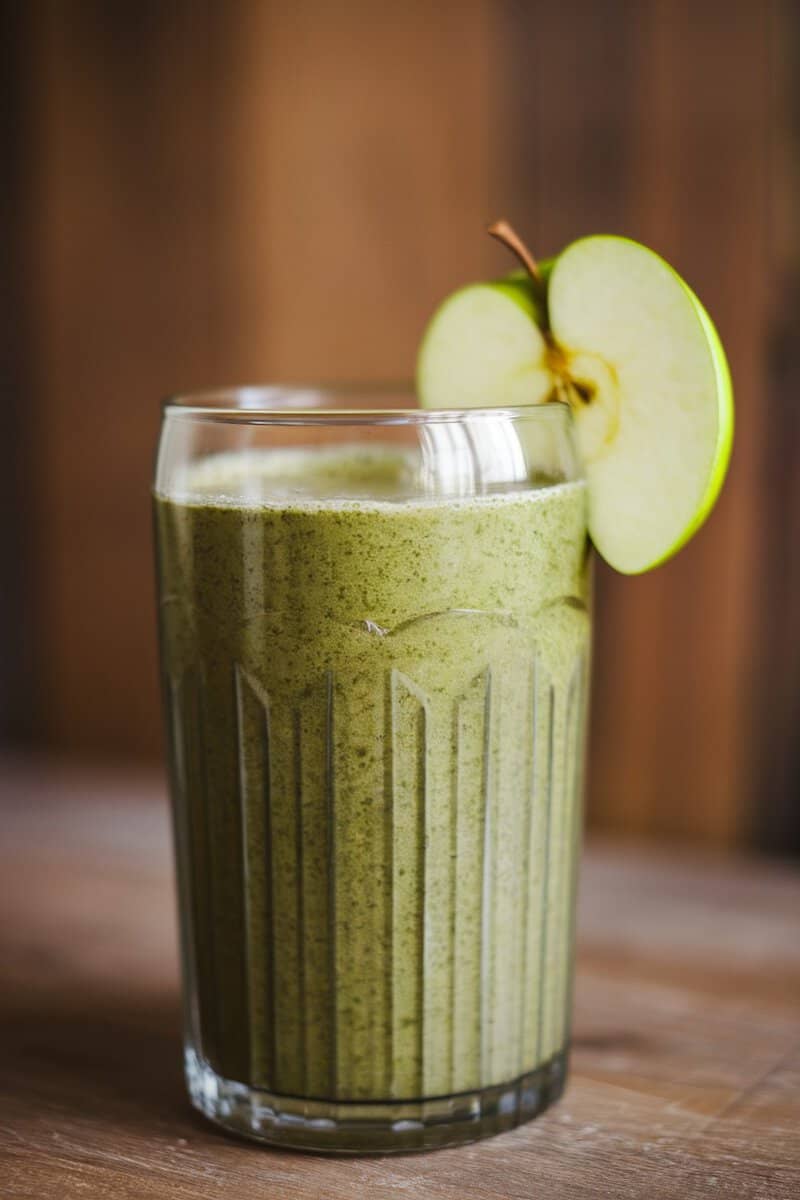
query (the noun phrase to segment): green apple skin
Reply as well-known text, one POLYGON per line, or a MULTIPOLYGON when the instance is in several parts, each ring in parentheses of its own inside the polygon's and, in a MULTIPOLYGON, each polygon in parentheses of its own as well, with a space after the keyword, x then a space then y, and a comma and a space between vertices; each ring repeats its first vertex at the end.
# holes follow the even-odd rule
POLYGON ((574 427, 589 482, 589 530, 601 555, 622 574, 640 574, 668 560, 695 534, 710 513, 722 487, 731 453, 733 430, 732 386, 725 354, 710 317, 690 288, 660 256, 630 239, 600 234, 573 242, 557 257, 539 264, 541 279, 535 282, 522 270, 492 283, 471 285, 448 298, 434 316, 422 344, 418 366, 420 402, 426 407, 467 408, 541 403, 553 398, 553 347, 573 377, 595 388, 591 404, 573 403, 574 427), (651 531, 636 528, 637 505, 654 514, 651 531), (695 391, 701 395, 688 420, 679 414, 695 391), (643 350, 634 336, 639 325, 651 340, 643 350), (659 355, 666 346, 673 357, 662 366, 664 378, 659 374, 659 355), (683 390, 668 378, 689 369, 683 390), (484 369, 484 356, 492 366, 474 386, 474 374, 484 369), (664 309, 662 327, 647 311, 664 309), (505 338, 507 319, 514 325, 514 337, 505 338), (653 492, 662 470, 664 488, 653 492), (455 362, 465 383, 452 375, 455 362), (685 457, 690 463, 682 476, 680 465, 685 457), (616 303, 623 316, 615 325, 616 303))
POLYGON ((534 282, 528 272, 523 268, 518 268, 509 273, 498 282, 508 281, 523 282, 533 291, 537 290, 545 295, 552 270, 557 260, 556 256, 536 262, 539 275, 538 281, 534 282))
MULTIPOLYGON (((726 357, 713 322, 694 292, 663 258, 634 240, 608 235, 594 235, 572 243, 557 257, 549 282, 548 297, 551 328, 556 341, 574 361, 576 331, 565 318, 561 297, 565 284, 575 289, 575 273, 580 259, 596 262, 604 255, 627 256, 632 273, 643 267, 656 284, 659 295, 670 290, 682 324, 687 356, 690 350, 701 356, 713 379, 698 415, 709 416, 713 410, 716 422, 715 439, 705 461, 697 466, 697 477, 703 485, 692 509, 673 537, 650 554, 633 552, 627 547, 622 552, 609 541, 607 520, 605 530, 600 530, 597 509, 611 490, 606 480, 600 485, 597 477, 602 468, 601 457, 582 447, 582 428, 588 411, 577 405, 574 411, 577 438, 585 464, 589 485, 589 530, 601 555, 620 573, 637 576, 669 560, 689 541, 710 514, 723 484, 731 454, 733 434, 733 391, 726 357)), ((643 463, 651 456, 657 459, 662 432, 657 421, 652 424, 651 437, 640 446, 643 463)), ((622 422, 638 395, 660 382, 656 371, 650 380, 642 379, 632 395, 619 401, 622 422)), ((604 355, 603 335, 585 333, 600 361, 604 355)), ((598 271, 586 287, 598 297, 593 309, 602 312, 598 271)), ((643 498, 651 477, 649 468, 641 472, 643 498)), ((682 499, 682 481, 669 498, 677 505, 682 499)), ((615 366, 625 365, 625 353, 615 359, 615 366)), ((627 508, 641 499, 631 494, 627 508)), ((631 325, 635 327, 639 314, 630 315, 631 325)))
POLYGON ((710 515, 721 492, 728 470, 732 453, 735 423, 732 379, 728 362, 720 337, 707 311, 697 297, 680 277, 675 275, 690 295, 710 345, 717 381, 719 404, 719 421, 716 447, 707 485, 695 517, 682 536, 662 557, 652 564, 652 568, 643 568, 639 573, 659 566, 673 556, 691 540, 710 515))
POLYGON ((519 271, 487 284, 500 294, 505 295, 521 308, 535 323, 538 329, 542 329, 546 323, 546 306, 529 277, 524 272, 519 271))

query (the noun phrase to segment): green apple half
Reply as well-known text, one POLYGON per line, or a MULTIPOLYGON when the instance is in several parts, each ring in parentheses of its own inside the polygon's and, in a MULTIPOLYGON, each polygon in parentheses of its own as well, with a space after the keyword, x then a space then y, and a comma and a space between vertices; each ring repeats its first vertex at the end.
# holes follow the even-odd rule
POLYGON ((707 517, 721 489, 730 455, 733 429, 732 389, 726 358, 713 324, 696 296, 664 260, 642 245, 618 236, 591 236, 572 243, 551 263, 543 264, 538 280, 519 272, 504 280, 465 287, 446 300, 431 320, 420 348, 417 378, 420 403, 429 409, 516 406, 565 399, 572 407, 576 438, 589 483, 589 533, 600 554, 621 573, 638 574, 660 564, 684 545, 707 517))

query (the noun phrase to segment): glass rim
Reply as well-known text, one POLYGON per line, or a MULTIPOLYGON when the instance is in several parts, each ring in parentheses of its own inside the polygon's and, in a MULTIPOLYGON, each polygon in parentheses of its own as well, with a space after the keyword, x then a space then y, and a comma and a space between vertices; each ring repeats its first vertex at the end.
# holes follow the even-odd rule
POLYGON ((182 417, 191 419, 248 424, 313 425, 321 424, 422 425, 469 421, 535 419, 571 416, 570 406, 557 398, 540 404, 491 406, 468 408, 424 409, 400 405, 367 407, 348 406, 346 400, 395 397, 407 399, 415 395, 412 383, 283 383, 221 387, 174 393, 162 401, 163 417, 182 417))

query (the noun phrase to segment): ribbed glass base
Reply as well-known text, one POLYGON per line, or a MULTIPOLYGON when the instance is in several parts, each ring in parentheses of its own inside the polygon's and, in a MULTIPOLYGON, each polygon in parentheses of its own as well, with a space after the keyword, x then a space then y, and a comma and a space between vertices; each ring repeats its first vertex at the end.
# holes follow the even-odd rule
POLYGON ((478 1140, 513 1128, 537 1116, 561 1096, 566 1078, 567 1051, 560 1052, 539 1068, 509 1083, 470 1092, 415 1101, 338 1102, 278 1095, 220 1077, 192 1048, 187 1048, 185 1062, 187 1083, 193 1105, 213 1122, 234 1133, 269 1144, 310 1151, 348 1154, 422 1151, 478 1140))

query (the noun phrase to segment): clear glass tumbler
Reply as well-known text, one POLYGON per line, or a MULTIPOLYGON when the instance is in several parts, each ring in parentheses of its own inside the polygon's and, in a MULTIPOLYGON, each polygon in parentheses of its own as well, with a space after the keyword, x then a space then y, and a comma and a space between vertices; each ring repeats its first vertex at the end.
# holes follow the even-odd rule
POLYGON ((426 412, 404 407, 400 396, 267 387, 180 397, 166 404, 154 491, 160 588, 161 644, 175 822, 185 1004, 185 1062, 191 1100, 208 1118, 240 1134, 285 1146, 341 1152, 406 1150, 452 1144, 504 1130, 536 1115, 562 1092, 569 1038, 575 897, 590 634, 590 573, 585 490, 566 406, 426 412))

